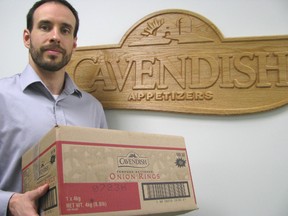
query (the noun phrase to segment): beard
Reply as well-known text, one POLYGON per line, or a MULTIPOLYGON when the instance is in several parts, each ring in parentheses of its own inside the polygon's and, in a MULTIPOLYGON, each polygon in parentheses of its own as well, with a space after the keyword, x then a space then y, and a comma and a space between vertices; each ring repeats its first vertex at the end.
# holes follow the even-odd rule
POLYGON ((31 45, 29 51, 32 58, 36 65, 40 68, 47 71, 54 72, 59 70, 66 66, 70 60, 72 55, 72 51, 70 54, 67 54, 66 50, 62 48, 58 45, 56 44, 52 44, 45 46, 44 46, 39 49, 34 48, 34 47, 31 40, 31 45), (47 57, 50 59, 46 60, 44 58, 44 52, 51 49, 55 49, 60 52, 61 52, 62 56, 60 60, 56 60, 58 59, 58 57, 51 55, 47 57))

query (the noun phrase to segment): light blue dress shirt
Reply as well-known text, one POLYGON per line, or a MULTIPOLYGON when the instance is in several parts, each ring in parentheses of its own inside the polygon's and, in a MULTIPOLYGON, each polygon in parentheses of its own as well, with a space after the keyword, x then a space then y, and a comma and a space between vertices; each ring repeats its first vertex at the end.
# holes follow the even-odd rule
POLYGON ((0 79, 0 216, 6 215, 8 202, 13 192, 22 192, 21 159, 22 154, 35 144, 51 129, 56 125, 71 125, 87 127, 103 128, 107 128, 106 118, 101 103, 91 95, 78 89, 69 76, 66 73, 65 82, 65 86, 62 92, 56 100, 34 71, 29 64, 22 73, 8 78, 0 79))

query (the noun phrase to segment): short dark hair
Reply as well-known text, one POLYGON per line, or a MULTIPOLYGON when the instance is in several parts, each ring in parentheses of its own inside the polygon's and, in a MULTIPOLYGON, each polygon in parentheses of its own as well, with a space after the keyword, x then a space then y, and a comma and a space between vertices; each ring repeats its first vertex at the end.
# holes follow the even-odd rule
POLYGON ((42 5, 48 2, 54 2, 59 3, 67 7, 73 14, 76 20, 76 23, 73 35, 74 37, 74 39, 77 35, 79 27, 79 20, 78 13, 76 10, 68 1, 64 0, 40 0, 36 2, 29 11, 26 17, 27 24, 27 28, 31 33, 33 26, 33 16, 36 9, 42 5))

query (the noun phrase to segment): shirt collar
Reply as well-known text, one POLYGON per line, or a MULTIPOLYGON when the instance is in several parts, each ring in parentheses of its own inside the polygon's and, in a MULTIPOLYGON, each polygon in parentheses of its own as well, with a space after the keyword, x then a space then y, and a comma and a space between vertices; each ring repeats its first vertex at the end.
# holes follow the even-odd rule
POLYGON ((77 97, 82 97, 82 93, 81 92, 75 84, 68 74, 69 73, 65 73, 65 86, 63 90, 63 92, 67 94, 67 95, 72 94, 76 94, 79 96, 77 97))
MULTIPOLYGON (((41 83, 44 87, 45 85, 37 74, 31 66, 29 63, 21 74, 20 79, 20 80, 22 91, 23 91, 31 85, 35 83, 41 83)), ((65 73, 65 85, 63 91, 64 93, 68 95, 75 94, 79 97, 82 97, 82 93, 81 92, 67 73, 65 73)))

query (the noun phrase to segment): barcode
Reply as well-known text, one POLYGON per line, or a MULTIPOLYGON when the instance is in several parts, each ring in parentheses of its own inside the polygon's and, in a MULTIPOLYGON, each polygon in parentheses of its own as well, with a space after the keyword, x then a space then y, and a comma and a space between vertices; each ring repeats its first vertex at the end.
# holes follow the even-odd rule
POLYGON ((49 191, 40 199, 39 204, 40 211, 44 211, 48 210, 57 206, 57 196, 56 187, 49 189, 49 191))
POLYGON ((190 194, 188 182, 166 182, 164 183, 142 183, 143 199, 146 200, 162 199, 179 198, 190 197, 190 194))

